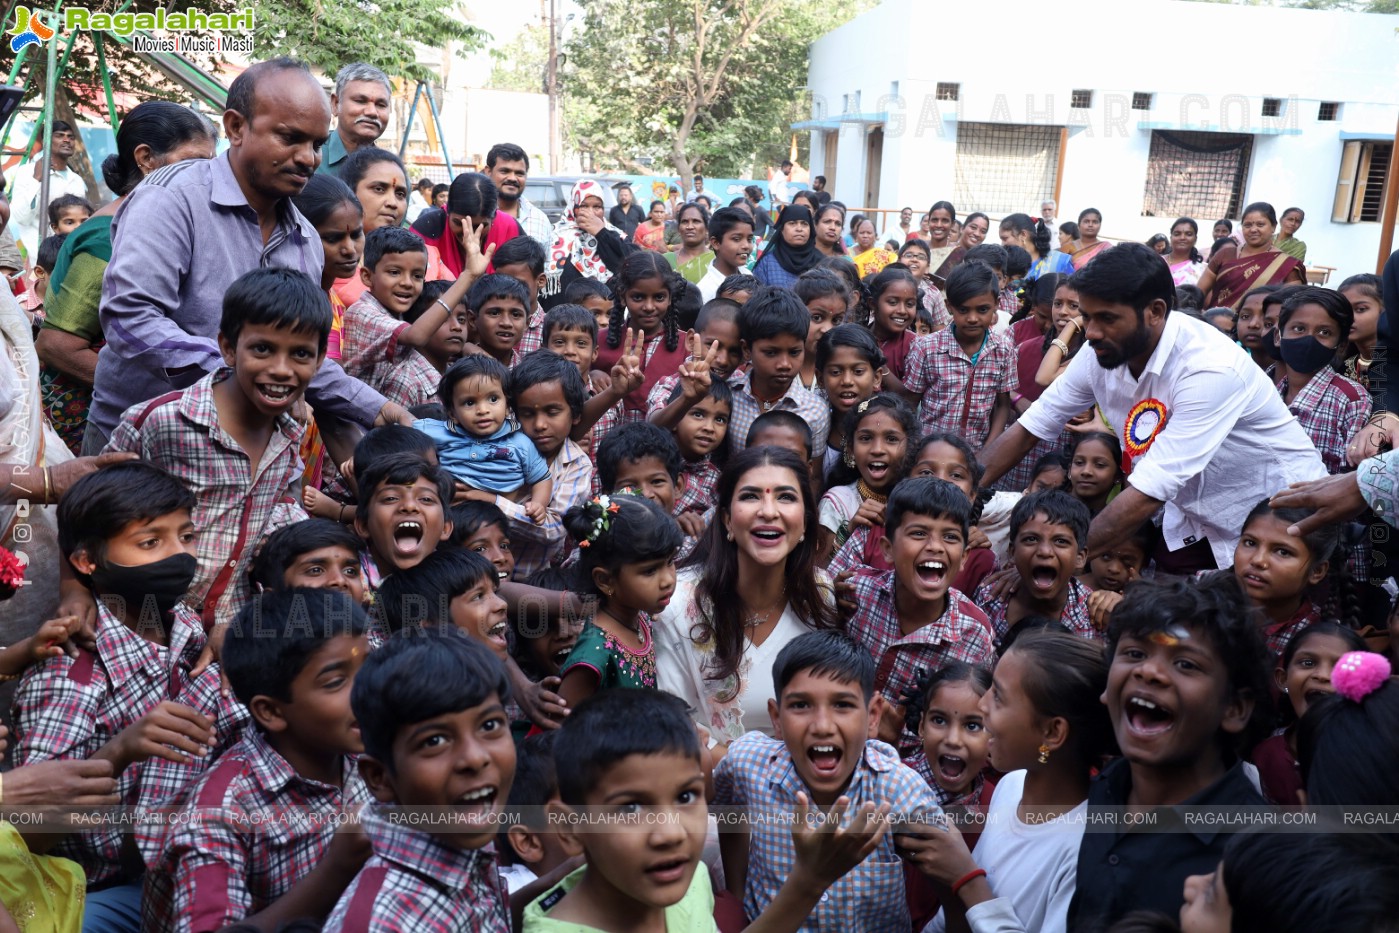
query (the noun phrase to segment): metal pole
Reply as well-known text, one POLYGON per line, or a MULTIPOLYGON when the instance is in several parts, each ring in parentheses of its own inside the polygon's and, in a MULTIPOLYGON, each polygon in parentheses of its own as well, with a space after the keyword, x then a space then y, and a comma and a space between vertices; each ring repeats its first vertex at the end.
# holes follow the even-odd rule
MULTIPOLYGON (((1056 166, 1056 172, 1053 193, 1053 197, 1056 203, 1056 211, 1061 195, 1067 145, 1069 136, 1067 127, 1061 127, 1056 166)), ((1052 235, 1058 231, 1051 231, 1052 235)))
MULTIPOLYGON (((1399 126, 1396 126, 1395 139, 1391 151, 1385 187, 1385 191, 1376 274, 1381 274, 1393 249, 1393 242, 1396 224, 1396 215, 1399 211, 1399 126)), ((1397 339, 1392 336, 1391 340, 1397 339)))
POLYGON ((558 35, 557 10, 557 0, 550 0, 549 27, 550 32, 549 43, 547 86, 549 115, 549 144, 550 172, 556 174, 560 171, 560 131, 558 109, 558 85, 557 81, 558 59, 557 41, 558 35))
MULTIPOLYGON (((52 151, 53 117, 57 91, 58 57, 58 42, 50 41, 48 45, 48 57, 45 82, 43 142, 44 149, 40 195, 39 225, 41 232, 49 204, 50 176, 52 169, 52 151)), ((54 19, 56 25, 62 0, 55 6, 54 19)))
POLYGON ((455 177, 455 173, 438 110, 431 87, 427 87, 425 95, 440 143, 449 178, 455 177))
POLYGON ((419 80, 416 87, 412 103, 409 109, 399 151, 400 160, 404 157, 416 115, 417 106, 425 84, 419 80))

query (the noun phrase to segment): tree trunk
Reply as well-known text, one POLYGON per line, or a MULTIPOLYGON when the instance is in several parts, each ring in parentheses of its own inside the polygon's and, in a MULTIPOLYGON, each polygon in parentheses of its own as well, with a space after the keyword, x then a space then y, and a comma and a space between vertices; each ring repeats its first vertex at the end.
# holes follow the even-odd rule
POLYGON ((76 140, 75 152, 68 162, 69 167, 80 175, 86 183, 88 201, 96 208, 101 202, 101 195, 95 179, 94 169, 79 130, 79 120, 68 88, 60 83, 53 109, 55 119, 65 121, 73 127, 76 140))

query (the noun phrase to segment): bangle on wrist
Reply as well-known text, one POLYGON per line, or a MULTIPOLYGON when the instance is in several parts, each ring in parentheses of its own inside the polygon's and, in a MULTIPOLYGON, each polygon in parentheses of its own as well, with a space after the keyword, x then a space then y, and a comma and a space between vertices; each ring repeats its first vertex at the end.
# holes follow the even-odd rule
POLYGON ((435 303, 441 306, 447 313, 450 316, 453 310, 447 306, 440 298, 436 298, 438 299, 434 299, 435 303))
POLYGON ((951 893, 956 896, 962 887, 979 877, 983 878, 987 876, 987 872, 981 868, 976 868, 963 876, 951 885, 951 893))
POLYGON ((44 486, 44 503, 52 505, 53 501, 50 468, 44 467, 42 471, 44 486))
POLYGON ((1051 341, 1051 346, 1059 349, 1066 358, 1070 352, 1068 344, 1062 340, 1063 339, 1056 338, 1051 341))

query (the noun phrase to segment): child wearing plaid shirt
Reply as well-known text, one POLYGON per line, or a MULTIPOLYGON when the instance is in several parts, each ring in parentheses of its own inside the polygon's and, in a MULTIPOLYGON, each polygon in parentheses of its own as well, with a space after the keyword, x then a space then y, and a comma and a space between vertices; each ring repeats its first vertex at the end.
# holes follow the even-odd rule
POLYGON ((249 710, 255 725, 181 797, 179 813, 192 818, 174 820, 145 880, 144 915, 146 928, 174 933, 213 933, 231 923, 256 916, 266 922, 311 916, 323 918, 369 854, 359 834, 335 832, 340 814, 357 810, 370 796, 356 769, 355 756, 364 749, 348 702, 352 682, 368 651, 366 616, 345 592, 293 589, 264 595, 244 608, 224 639, 220 660, 236 696, 249 710))
POLYGON ((226 365, 188 388, 130 407, 115 429, 105 450, 135 452, 145 460, 170 471, 190 488, 197 500, 192 519, 200 532, 196 546, 199 567, 189 597, 190 606, 202 609, 205 626, 231 619, 251 593, 246 568, 259 542, 277 528, 306 517, 297 497, 303 473, 300 449, 303 429, 291 414, 324 359, 333 316, 327 295, 304 274, 280 268, 262 268, 244 274, 225 293, 218 342, 226 365))
POLYGON ((410 322, 404 318, 413 311, 423 290, 427 258, 427 245, 411 231, 396 227, 380 227, 366 236, 364 262, 359 273, 368 290, 343 312, 342 358, 345 371, 384 393, 386 397, 406 407, 432 402, 441 372, 419 350, 431 343, 439 328, 448 321, 474 281, 484 274, 490 257, 481 253, 475 237, 465 236, 465 269, 453 284, 410 322))
POLYGON ((887 504, 881 549, 893 565, 892 572, 857 571, 853 579, 856 609, 847 626, 847 633, 869 651, 877 669, 875 687, 885 697, 884 715, 878 727, 880 739, 894 744, 905 757, 920 748, 919 735, 904 721, 905 694, 916 686, 919 671, 935 671, 951 661, 988 666, 995 660, 990 625, 985 615, 964 595, 950 586, 962 565, 971 508, 963 492, 942 479, 910 478, 896 486, 887 504))
MULTIPOLYGON (((871 737, 879 703, 874 692, 875 664, 868 651, 840 632, 812 632, 794 639, 779 655, 772 670, 776 699, 768 702, 778 739, 753 731, 734 742, 714 771, 715 804, 747 807, 752 830, 724 833, 720 843, 729 890, 743 896, 746 915, 756 918, 770 905, 796 864, 789 819, 805 799, 825 809, 845 798, 853 808, 867 803, 891 805, 887 819, 896 823, 937 821, 943 814, 931 791, 913 770, 903 766, 894 748, 871 737)), ((903 862, 897 857, 891 833, 851 872, 831 886, 799 928, 804 931, 850 931, 854 933, 891 933, 911 930, 903 862)))
POLYGON ((1098 631, 1092 623, 1089 605, 1090 590, 1074 576, 1082 569, 1086 550, 1090 518, 1087 506, 1069 494, 1054 489, 1025 495, 1015 504, 1010 521, 1010 558, 1019 575, 1020 581, 1014 592, 1004 597, 992 597, 992 584, 982 584, 972 599, 989 618, 997 647, 1001 646, 1010 632, 1023 619, 1037 615, 1062 621, 1074 634, 1089 638, 1098 637, 1098 631))
MULTIPOLYGON (((633 422, 620 427, 609 436, 599 448, 596 455, 600 491, 607 493, 630 493, 647 498, 656 503, 668 514, 674 517, 680 514, 680 486, 684 460, 674 435, 649 422, 633 422)), ((682 526, 683 541, 676 559, 681 560, 688 556, 698 542, 699 535, 690 533, 682 526)))
MULTIPOLYGON (((602 441, 623 419, 623 399, 630 385, 624 365, 620 370, 614 367, 614 374, 623 377, 617 380, 593 374, 592 367, 597 358, 597 319, 591 312, 577 304, 562 304, 554 307, 546 314, 543 323, 543 348, 551 351, 576 366, 584 384, 586 397, 569 437, 578 444, 587 444, 588 455, 595 461, 595 454, 602 441)), ((597 493, 596 476, 594 472, 590 492, 597 493)))
POLYGON ((339 900, 324 927, 325 933, 419 933, 424 930, 470 930, 474 933, 512 933, 505 892, 492 846, 513 781, 516 757, 504 705, 510 693, 504 668, 488 649, 455 630, 436 629, 396 634, 367 658, 354 683, 350 702, 366 748, 359 769, 377 802, 366 809, 361 822, 374 852, 339 900), (410 808, 452 808, 458 819, 419 830, 407 818, 410 808))
POLYGON ((1007 338, 991 332, 996 323, 996 273, 988 267, 977 263, 963 263, 948 276, 947 295, 954 325, 915 343, 910 351, 903 385, 912 403, 917 404, 924 434, 940 431, 960 434, 979 452, 1005 430, 1012 408, 1009 394, 1017 388, 1016 351, 1007 338))
MULTIPOLYGON (((12 713, 17 765, 49 760, 111 760, 121 804, 148 808, 165 804, 196 778, 216 752, 237 742, 247 711, 221 696, 218 666, 193 673, 206 642, 200 619, 180 602, 194 577, 195 496, 173 476, 145 462, 117 464, 77 480, 57 507, 61 551, 96 600, 95 650, 55 656, 29 669, 17 687, 12 713)), ((123 832, 113 827, 75 834, 59 842, 51 853, 77 861, 88 877, 88 919, 117 920, 132 930, 140 923, 140 884, 123 860, 123 832)))
POLYGON ((585 406, 585 388, 576 366, 551 351, 542 350, 526 357, 510 372, 507 388, 508 400, 523 433, 548 465, 553 490, 540 521, 531 521, 524 508, 509 497, 474 491, 467 495, 494 503, 509 519, 508 537, 515 552, 516 568, 522 578, 537 569, 556 563, 564 556, 567 536, 561 518, 569 509, 584 502, 591 493, 593 463, 569 435, 581 417, 585 406))
MULTIPOLYGON (((704 395, 691 405, 677 424, 671 428, 682 456, 673 513, 687 536, 697 537, 702 535, 712 516, 720 469, 714 458, 726 452, 725 443, 732 410, 732 392, 728 384, 721 380, 711 382, 704 395)), ((671 402, 678 399, 687 391, 685 386, 677 385, 672 393, 671 402)))
POLYGON ((544 345, 545 334, 544 321, 546 314, 538 300, 539 293, 546 283, 545 265, 547 260, 544 247, 540 242, 529 236, 518 236, 500 245, 496 251, 492 263, 495 273, 507 276, 514 279, 524 286, 528 295, 530 312, 516 349, 521 359, 544 345))

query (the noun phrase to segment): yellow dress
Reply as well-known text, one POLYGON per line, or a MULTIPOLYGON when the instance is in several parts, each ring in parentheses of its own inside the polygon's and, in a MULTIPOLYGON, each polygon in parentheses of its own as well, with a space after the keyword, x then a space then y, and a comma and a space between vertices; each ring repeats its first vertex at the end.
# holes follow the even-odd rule
POLYGON ((86 883, 84 873, 76 863, 62 858, 34 855, 16 829, 7 822, 0 822, 0 901, 23 933, 79 933, 84 910, 86 883))

